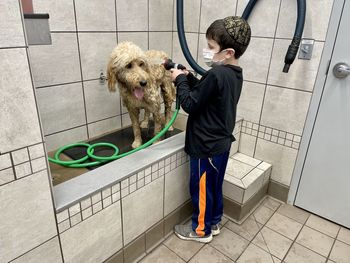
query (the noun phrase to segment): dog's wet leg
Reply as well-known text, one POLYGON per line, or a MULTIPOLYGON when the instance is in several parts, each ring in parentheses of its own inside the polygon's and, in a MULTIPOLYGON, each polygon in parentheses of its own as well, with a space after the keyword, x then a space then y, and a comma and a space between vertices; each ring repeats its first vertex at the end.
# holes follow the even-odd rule
POLYGON ((134 140, 132 144, 132 148, 134 148, 134 149, 142 145, 142 141, 141 132, 139 121, 139 109, 132 108, 134 109, 128 108, 129 114, 131 119, 134 136, 134 140))
POLYGON ((149 123, 150 113, 147 109, 145 109, 144 118, 142 122, 141 121, 140 126, 143 130, 144 129, 148 128, 149 123))

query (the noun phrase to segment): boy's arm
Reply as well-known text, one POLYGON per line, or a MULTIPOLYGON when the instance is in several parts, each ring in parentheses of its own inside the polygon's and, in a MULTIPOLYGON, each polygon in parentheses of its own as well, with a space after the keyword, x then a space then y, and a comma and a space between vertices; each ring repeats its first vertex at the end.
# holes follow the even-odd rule
POLYGON ((191 87, 188 78, 183 74, 178 75, 175 80, 175 84, 177 88, 177 96, 179 100, 180 104, 184 111, 190 114, 194 114, 200 112, 206 105, 208 101, 212 98, 215 93, 217 89, 217 80, 215 75, 209 71, 207 74, 202 77, 201 81, 196 84, 195 86, 191 87))
POLYGON ((187 80, 189 81, 189 85, 191 88, 191 90, 194 86, 198 84, 199 80, 199 79, 194 76, 190 71, 187 75, 187 80))

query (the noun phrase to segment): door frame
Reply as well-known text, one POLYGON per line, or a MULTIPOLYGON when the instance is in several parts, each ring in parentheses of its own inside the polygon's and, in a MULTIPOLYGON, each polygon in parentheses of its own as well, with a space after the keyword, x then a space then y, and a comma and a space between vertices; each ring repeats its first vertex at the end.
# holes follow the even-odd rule
POLYGON ((350 0, 334 0, 324 46, 314 86, 314 88, 305 123, 303 133, 299 150, 293 172, 287 202, 289 204, 294 204, 302 174, 308 151, 318 112, 327 78, 328 71, 332 71, 329 67, 332 57, 338 31, 338 28, 340 23, 345 2, 350 0))

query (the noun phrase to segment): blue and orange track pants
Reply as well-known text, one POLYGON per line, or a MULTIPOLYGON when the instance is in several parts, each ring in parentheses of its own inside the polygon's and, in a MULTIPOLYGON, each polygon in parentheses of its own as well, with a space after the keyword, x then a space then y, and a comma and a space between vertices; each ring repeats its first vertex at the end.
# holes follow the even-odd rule
POLYGON ((192 229, 200 236, 211 234, 211 226, 219 223, 223 214, 223 204, 222 189, 225 172, 229 156, 229 151, 209 158, 190 158, 190 192, 194 210, 192 217, 192 229))

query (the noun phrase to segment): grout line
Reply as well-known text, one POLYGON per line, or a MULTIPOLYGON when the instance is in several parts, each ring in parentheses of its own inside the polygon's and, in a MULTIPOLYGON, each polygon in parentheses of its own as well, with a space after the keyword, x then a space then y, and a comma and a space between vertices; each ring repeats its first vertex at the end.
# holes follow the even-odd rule
MULTIPOLYGON (((279 1, 279 6, 277 20, 275 28, 273 42, 271 51, 270 55, 270 59, 267 73, 266 78, 266 82, 263 84, 265 85, 263 99, 260 114, 259 121, 259 125, 261 124, 263 111, 264 107, 264 104, 266 96, 268 79, 269 77, 272 60, 276 39, 276 35, 278 26, 278 22, 281 8, 282 0, 279 1)), ((255 144, 253 153, 253 157, 255 157, 256 153, 257 146, 259 137, 257 135, 256 141, 255 139, 255 144)))
MULTIPOLYGON (((85 89, 83 81, 83 73, 82 66, 81 51, 80 47, 79 34, 77 30, 76 35, 77 44, 79 61, 80 72, 80 76, 82 84, 81 88, 82 92, 84 109, 85 117, 85 123, 84 125, 86 129, 87 136, 88 140, 90 138, 89 131, 87 124, 88 123, 87 114, 87 106, 85 93, 85 89)), ((78 30, 77 22, 76 7, 75 0, 73 0, 73 7, 75 22, 76 29, 78 30)))
MULTIPOLYGON (((58 237, 58 241, 59 240, 59 236, 57 233, 56 235, 50 238, 45 241, 34 247, 22 254, 10 260, 9 263, 13 262, 18 259, 32 251, 47 243, 52 240, 56 237, 58 237)), ((62 257, 62 261, 63 259, 63 253, 61 253, 62 257)))

